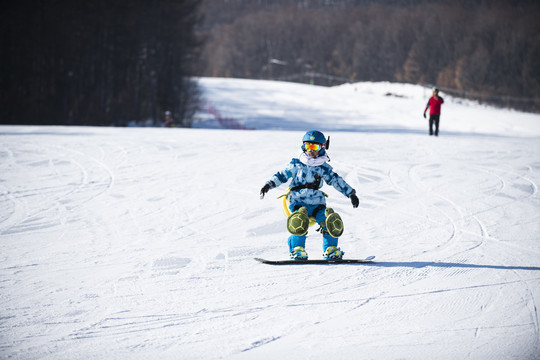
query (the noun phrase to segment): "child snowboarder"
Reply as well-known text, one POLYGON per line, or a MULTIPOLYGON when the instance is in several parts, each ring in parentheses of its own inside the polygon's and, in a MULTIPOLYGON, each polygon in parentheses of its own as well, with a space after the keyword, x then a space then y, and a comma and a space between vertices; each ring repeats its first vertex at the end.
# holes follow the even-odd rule
POLYGON ((298 158, 293 158, 285 169, 277 172, 263 187, 260 193, 262 198, 271 189, 277 187, 292 178, 289 188, 288 198, 291 214, 287 219, 287 228, 291 235, 288 240, 290 258, 294 260, 308 260, 308 255, 305 250, 306 235, 309 227, 309 217, 313 217, 320 226, 323 237, 323 259, 341 260, 344 254, 337 245, 339 236, 343 233, 343 224, 340 216, 331 209, 326 207, 325 194, 319 190, 323 184, 323 180, 349 198, 354 208, 358 208, 359 200, 354 189, 337 174, 328 163, 330 160, 326 151, 328 144, 324 134, 319 131, 313 130, 306 133, 303 138, 302 150, 298 158))

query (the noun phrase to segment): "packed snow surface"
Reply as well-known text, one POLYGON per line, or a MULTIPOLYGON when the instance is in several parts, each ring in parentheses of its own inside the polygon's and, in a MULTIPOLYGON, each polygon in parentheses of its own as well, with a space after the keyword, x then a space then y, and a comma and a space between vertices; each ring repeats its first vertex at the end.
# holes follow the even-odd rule
MULTIPOLYGON (((193 129, 0 126, 0 358, 31 359, 540 359, 540 249, 540 116, 482 105, 444 96, 439 137, 428 137, 427 121, 421 116, 431 90, 415 86, 384 83, 358 83, 329 88, 280 82, 203 78, 199 80, 205 101, 193 129), (253 258, 288 259, 287 231, 279 197, 287 186, 271 190, 263 200, 258 197, 261 186, 297 154, 304 131, 318 129, 331 136, 330 164, 358 193, 361 205, 356 209, 334 188, 325 185, 329 205, 342 215, 346 230, 338 243, 348 259, 376 255, 374 264, 344 265, 272 266, 256 262, 253 258), (222 127, 255 128, 229 131, 222 127)), ((322 236, 312 227, 305 247, 311 259, 322 258, 322 236)))

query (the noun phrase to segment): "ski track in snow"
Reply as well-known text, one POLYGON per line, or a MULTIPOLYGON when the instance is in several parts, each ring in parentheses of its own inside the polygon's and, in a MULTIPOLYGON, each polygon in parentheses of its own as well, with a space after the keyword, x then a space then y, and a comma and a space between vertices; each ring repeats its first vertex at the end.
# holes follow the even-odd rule
MULTIPOLYGON (((333 358, 399 359, 538 359, 540 340, 538 307, 540 299, 540 196, 538 192, 540 161, 540 132, 506 134, 513 126, 506 117, 521 119, 519 113, 446 103, 440 139, 424 135, 424 123, 391 125, 381 109, 422 106, 414 103, 416 88, 396 86, 392 93, 408 92, 408 98, 388 98, 376 83, 365 94, 365 110, 354 101, 339 100, 353 87, 328 89, 295 84, 209 79, 201 81, 207 98, 223 115, 257 128, 257 117, 264 131, 184 129, 128 129, 0 126, 0 357, 38 359, 166 358, 206 359, 333 358), (264 182, 294 156, 305 126, 316 128, 321 124, 317 109, 307 117, 308 103, 323 104, 326 100, 339 115, 329 151, 334 169, 358 190, 360 207, 353 210, 348 199, 326 185, 328 204, 341 214, 347 228, 339 243, 348 258, 376 255, 376 263, 357 265, 275 267, 256 263, 253 257, 287 258, 285 220, 278 197, 286 188, 273 189, 262 202, 257 195, 264 182), (278 108, 293 118, 271 127, 272 120, 280 119, 278 108), (312 119, 299 125, 294 116, 312 119), (484 128, 500 133, 478 134, 484 128)), ((311 229, 306 248, 312 259, 321 257, 321 236, 311 229)))

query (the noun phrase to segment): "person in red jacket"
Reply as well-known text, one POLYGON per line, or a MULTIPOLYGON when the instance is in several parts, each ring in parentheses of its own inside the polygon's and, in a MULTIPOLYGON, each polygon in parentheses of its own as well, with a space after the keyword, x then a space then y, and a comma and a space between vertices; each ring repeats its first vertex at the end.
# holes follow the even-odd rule
POLYGON ((433 96, 429 99, 423 114, 424 118, 426 118, 426 112, 428 108, 430 109, 429 126, 429 134, 432 135, 438 136, 441 110, 441 106, 444 102, 443 98, 438 95, 440 89, 434 88, 433 91, 433 96), (433 131, 433 125, 435 125, 435 131, 433 131))

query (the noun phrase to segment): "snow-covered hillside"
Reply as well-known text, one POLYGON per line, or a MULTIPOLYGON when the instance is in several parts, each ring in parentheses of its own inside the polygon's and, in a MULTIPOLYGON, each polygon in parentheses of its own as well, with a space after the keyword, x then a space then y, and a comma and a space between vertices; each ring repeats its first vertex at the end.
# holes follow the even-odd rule
MULTIPOLYGON (((540 316, 540 116, 488 107, 445 97, 439 138, 427 136, 427 121, 421 116, 430 91, 415 86, 380 83, 351 84, 333 88, 274 82, 200 78, 206 106, 197 116, 196 129, 45 127, 0 126, 0 357, 22 359, 277 359, 540 359, 540 316), (349 200, 327 185, 328 203, 342 215, 346 230, 339 243, 348 258, 376 255, 376 263, 366 265, 325 265, 274 267, 255 262, 252 258, 287 259, 287 234, 279 197, 286 187, 271 190, 264 200, 259 200, 259 189, 298 152, 303 132, 318 128, 331 136, 331 166, 357 190, 361 207, 353 209, 349 200), (224 126, 258 129, 254 131, 220 129, 224 126)), ((310 258, 321 258, 321 236, 312 229, 306 245, 310 258)))

